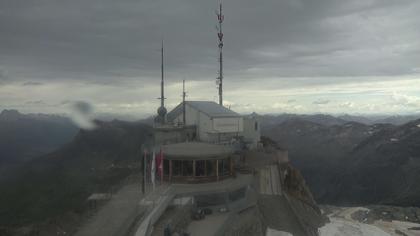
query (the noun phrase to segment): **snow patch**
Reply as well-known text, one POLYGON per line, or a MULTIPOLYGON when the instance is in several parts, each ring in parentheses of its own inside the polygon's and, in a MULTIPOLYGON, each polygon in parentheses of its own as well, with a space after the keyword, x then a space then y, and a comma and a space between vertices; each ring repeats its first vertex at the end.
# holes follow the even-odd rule
MULTIPOLYGON (((352 219, 351 215, 358 211, 364 211, 369 212, 369 209, 362 207, 337 207, 332 213, 328 215, 331 222, 320 228, 320 236, 383 236, 396 235, 396 231, 401 232, 408 236, 420 236, 420 230, 413 230, 420 228, 420 224, 416 223, 400 221, 388 221, 378 220, 371 224, 360 223, 358 220, 352 219)), ((382 214, 389 214, 386 212, 382 212, 382 214)))
POLYGON ((267 228, 266 235, 267 236, 293 236, 292 234, 288 233, 289 232, 274 230, 276 229, 267 228))
POLYGON ((391 235, 382 230, 378 227, 366 224, 354 222, 344 219, 334 218, 330 218, 331 222, 320 228, 320 236, 391 236, 391 235))
POLYGON ((420 231, 416 230, 412 230, 409 228, 415 228, 420 227, 420 224, 416 223, 400 221, 390 221, 392 222, 379 220, 374 223, 374 225, 379 227, 384 230, 388 232, 394 232, 397 230, 409 236, 416 236, 420 235, 420 231))

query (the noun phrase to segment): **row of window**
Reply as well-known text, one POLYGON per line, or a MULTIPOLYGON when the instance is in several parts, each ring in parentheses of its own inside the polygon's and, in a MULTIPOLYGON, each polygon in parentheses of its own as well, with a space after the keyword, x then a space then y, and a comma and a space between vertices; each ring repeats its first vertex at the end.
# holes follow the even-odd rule
MULTIPOLYGON (((217 176, 217 166, 216 168, 217 160, 195 160, 195 172, 194 171, 194 161, 188 160, 172 160, 172 176, 178 176, 203 177, 205 176, 209 177, 213 176, 217 176)), ((228 175, 230 170, 230 159, 223 159, 218 161, 218 166, 219 176, 228 175)), ((164 175, 168 176, 170 172, 169 167, 169 160, 164 160, 163 167, 164 171, 164 175)))

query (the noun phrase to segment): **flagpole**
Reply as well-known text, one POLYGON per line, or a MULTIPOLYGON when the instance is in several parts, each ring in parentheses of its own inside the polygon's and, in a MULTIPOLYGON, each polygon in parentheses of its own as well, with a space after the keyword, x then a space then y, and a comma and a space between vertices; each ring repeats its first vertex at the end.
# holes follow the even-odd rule
POLYGON ((161 181, 161 186, 163 183, 163 170, 164 172, 163 167, 163 163, 164 159, 163 158, 163 153, 161 148, 160 150, 160 162, 159 166, 161 181))
POLYGON ((155 178, 156 166, 156 162, 155 164, 156 160, 155 151, 153 151, 153 154, 151 166, 151 179, 153 188, 153 192, 155 189, 155 178))
POLYGON ((142 160, 143 164, 142 162, 143 168, 143 173, 142 188, 142 193, 145 194, 146 177, 146 160, 147 150, 145 149, 144 148, 142 160))

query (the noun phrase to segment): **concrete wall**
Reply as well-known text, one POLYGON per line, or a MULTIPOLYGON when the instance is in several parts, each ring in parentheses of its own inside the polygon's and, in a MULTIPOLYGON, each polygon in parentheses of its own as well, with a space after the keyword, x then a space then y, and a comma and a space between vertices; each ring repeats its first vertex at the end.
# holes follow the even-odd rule
POLYGON ((256 119, 252 117, 244 117, 243 122, 243 127, 244 125, 243 131, 241 134, 244 138, 244 140, 247 144, 250 149, 256 149, 260 140, 261 135, 260 132, 260 124, 257 119, 256 119))
POLYGON ((209 142, 210 140, 209 135, 209 131, 212 130, 212 122, 209 116, 201 112, 198 112, 199 116, 198 117, 198 132, 200 136, 200 139, 203 141, 209 142))
POLYGON ((188 127, 184 127, 162 128, 156 128, 154 133, 155 137, 155 143, 158 144, 167 144, 183 142, 188 141, 195 141, 197 140, 196 127, 192 126, 186 126, 188 127))
MULTIPOLYGON (((188 104, 186 104, 186 125, 198 125, 199 117, 199 111, 192 107, 188 104)), ((174 119, 174 123, 183 123, 183 114, 181 113, 174 119)))
MULTIPOLYGON (((202 141, 209 142, 229 141, 239 133, 243 132, 243 117, 231 117, 211 118, 206 114, 195 109, 188 104, 186 104, 186 125, 197 125, 197 138, 202 141)), ((182 113, 174 119, 174 123, 183 123, 183 115, 182 113)))
POLYGON ((214 131, 222 133, 238 133, 243 131, 243 118, 241 117, 223 117, 219 118, 213 118, 213 127, 212 127, 214 131))

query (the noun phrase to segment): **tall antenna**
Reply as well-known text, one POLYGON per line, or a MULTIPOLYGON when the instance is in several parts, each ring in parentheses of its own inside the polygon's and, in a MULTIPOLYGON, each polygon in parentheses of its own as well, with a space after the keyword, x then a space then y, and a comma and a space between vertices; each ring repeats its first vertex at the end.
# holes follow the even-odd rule
POLYGON ((186 97, 185 84, 185 80, 183 80, 183 94, 182 92, 183 101, 182 106, 183 104, 183 125, 186 125, 186 97))
POLYGON ((219 49, 219 76, 216 81, 218 85, 219 93, 219 105, 223 105, 223 55, 222 51, 223 47, 223 41, 222 24, 224 20, 224 16, 222 13, 222 4, 220 1, 219 7, 219 11, 216 11, 217 18, 219 23, 217 27, 218 31, 218 35, 219 43, 218 45, 219 49))
POLYGON ((164 107, 164 99, 165 101, 164 92, 164 44, 162 39, 161 54, 161 98, 160 96, 161 103, 161 107, 164 107))
POLYGON ((166 108, 164 106, 164 100, 166 99, 164 96, 164 52, 163 41, 162 39, 161 56, 161 95, 159 99, 161 100, 161 104, 159 108, 158 109, 158 116, 156 121, 161 124, 165 124, 166 120, 166 116, 167 112, 166 108))

